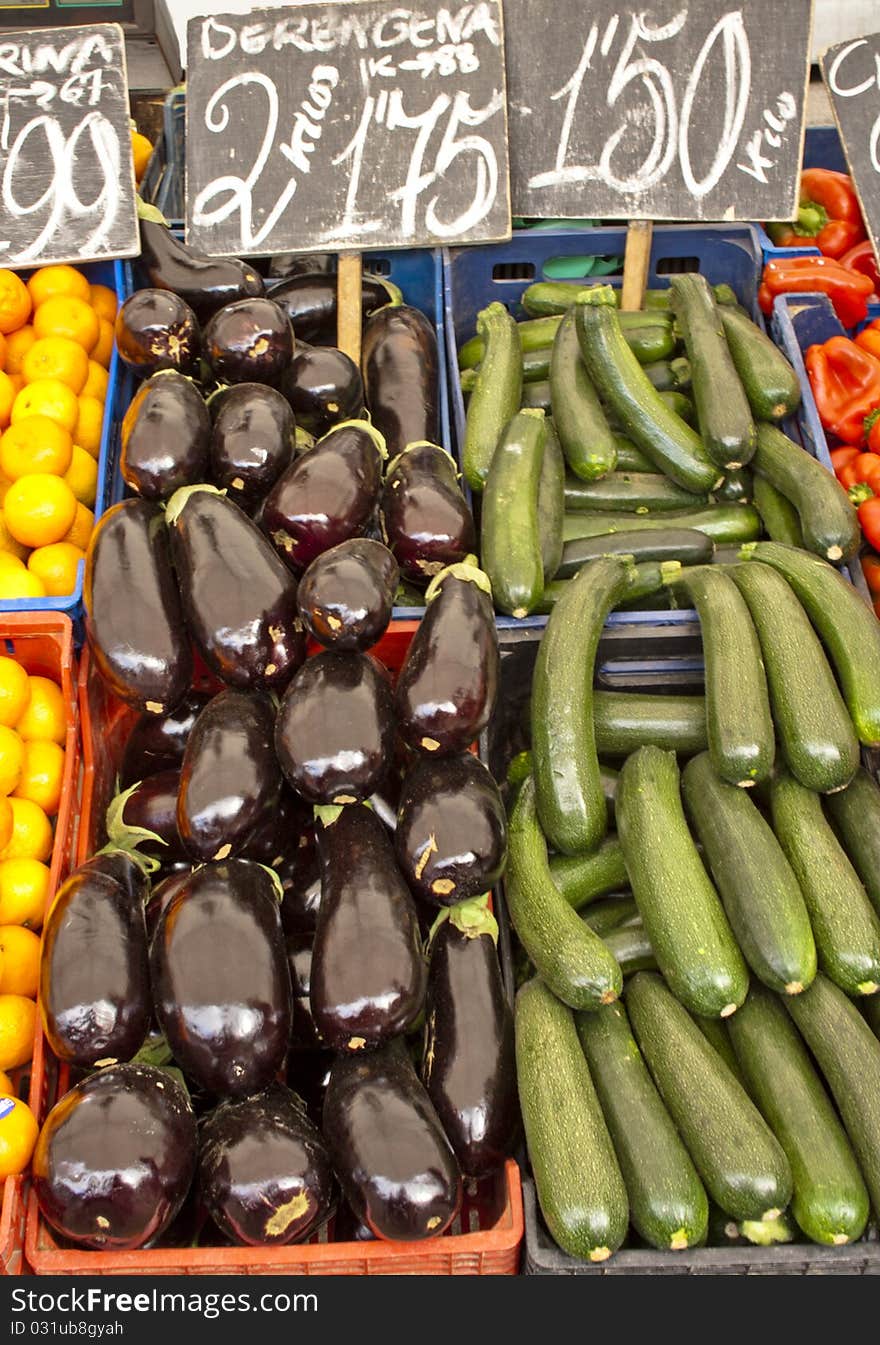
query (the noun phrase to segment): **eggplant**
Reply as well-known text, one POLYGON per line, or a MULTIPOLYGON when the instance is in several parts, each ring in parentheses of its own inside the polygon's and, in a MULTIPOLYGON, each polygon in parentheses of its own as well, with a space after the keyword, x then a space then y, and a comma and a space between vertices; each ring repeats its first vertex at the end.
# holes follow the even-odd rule
POLYGON ((381 487, 382 462, 385 455, 384 443, 367 422, 355 421, 331 431, 312 448, 290 465, 264 499, 262 526, 281 556, 295 570, 302 571, 321 553, 350 538, 363 534, 374 517, 381 487))
POLYGON ((288 1088, 278 1084, 255 1096, 221 1103, 201 1122, 198 1166, 199 1186, 204 1204, 220 1230, 239 1246, 282 1246, 302 1241, 328 1218, 333 1209, 335 1184, 329 1157, 320 1132, 308 1118, 301 1100, 288 1088))
POLYGON ((315 347, 298 343, 296 352, 284 371, 281 381, 281 388, 293 411, 298 425, 316 436, 325 435, 334 425, 363 415, 364 391, 359 369, 345 353, 333 347, 315 347))
POLYGON ((269 298, 260 297, 239 300, 225 306, 213 314, 204 331, 204 356, 216 380, 221 384, 260 383, 277 387, 294 354, 294 335, 289 319, 282 309, 269 298))
POLYGON ((271 285, 296 276, 307 276, 336 273, 337 255, 332 253, 309 253, 305 254, 289 253, 274 254, 269 260, 268 277, 271 285))
POLYGON ((293 459, 296 426, 293 413, 286 399, 275 389, 251 381, 227 388, 219 397, 210 442, 210 469, 212 481, 247 512, 252 511, 293 459))
POLYGON ((82 1248, 131 1252, 157 1240, 173 1220, 188 1194, 195 1168, 197 1148, 196 1122, 186 1091, 165 1069, 127 1062, 97 1071, 71 1088, 51 1110, 42 1127, 33 1156, 32 1182, 42 1216, 56 1233, 82 1248))
POLYGON ((302 831, 298 845, 284 857, 277 870, 284 894, 281 907, 282 925, 287 935, 302 933, 313 935, 317 927, 317 920, 321 897, 321 869, 317 843, 316 823, 310 822, 302 831))
POLYGON ((497 925, 483 900, 452 908, 432 936, 429 953, 425 1046, 422 1079, 459 1163, 462 1173, 471 1178, 482 1178, 501 1166, 512 1152, 519 1137, 519 1109, 517 1093, 513 1013, 503 985, 496 947, 497 925))
POLYGON ((390 623, 399 576, 398 564, 388 548, 376 541, 366 538, 350 538, 315 558, 304 573, 298 588, 298 606, 305 625, 315 639, 324 646, 341 651, 366 650, 377 642, 390 623))
POLYGON ((136 709, 155 715, 168 715, 183 698, 192 681, 192 655, 170 557, 168 535, 162 510, 151 502, 129 498, 104 512, 91 535, 86 558, 84 593, 86 631, 97 670, 116 696, 136 709))
POLYGON ((117 314, 115 324, 115 340, 117 352, 124 363, 142 377, 148 377, 163 369, 173 369, 186 376, 197 376, 202 345, 202 335, 195 313, 179 295, 164 289, 151 288, 137 291, 124 301, 117 314))
POLYGON ((128 850, 102 850, 78 867, 77 874, 98 873, 109 877, 122 887, 127 901, 133 905, 145 908, 151 896, 150 882, 142 864, 128 850))
POLYGON ((203 397, 192 380, 172 369, 167 369, 155 374, 139 387, 123 419, 120 434, 120 473, 130 490, 145 498, 158 501, 167 499, 179 487, 202 481, 206 472, 211 422, 203 397))
POLYGON ((422 585, 448 566, 461 561, 476 550, 476 533, 472 513, 458 485, 454 462, 446 451, 433 443, 412 443, 392 462, 387 474, 381 502, 382 534, 397 560, 404 577, 422 585))
POLYGON ((292 1051, 288 1056, 287 1083, 304 1101, 308 1114, 317 1126, 321 1126, 324 1099, 332 1065, 336 1057, 332 1052, 323 1049, 303 1052, 292 1051))
POLYGON ((205 322, 219 309, 237 300, 260 296, 266 291, 261 277, 249 263, 235 258, 210 257, 195 250, 179 239, 162 223, 140 219, 141 256, 138 263, 152 286, 172 291, 187 302, 200 322, 205 322))
POLYGON ((365 1056, 339 1056, 333 1064, 324 1103, 323 1131, 340 1185, 357 1219, 381 1239, 415 1241, 442 1234, 453 1223, 462 1203, 462 1181, 455 1157, 435 1110, 417 1076, 401 1042, 397 1041, 365 1056))
POLYGON ((434 326, 419 309, 405 305, 387 305, 371 315, 364 328, 361 361, 365 398, 372 422, 385 438, 390 457, 397 456, 408 444, 427 441, 434 443, 439 435, 439 364, 437 338, 434 326))
POLYGON ((305 657, 306 641, 296 604, 296 580, 264 536, 241 509, 210 486, 185 489, 173 496, 166 511, 171 533, 171 549, 189 629, 208 666, 223 681, 232 686, 253 689, 284 688, 305 657))
POLYGON ((177 826, 186 851, 195 861, 220 860, 241 852, 256 830, 273 814, 279 800, 282 778, 273 746, 274 712, 267 696, 226 689, 211 700, 199 716, 189 738, 181 771, 177 805, 177 826))
POLYGON ((105 823, 108 840, 121 849, 137 849, 142 856, 161 862, 184 860, 189 857, 178 828, 178 799, 181 777, 180 768, 174 768, 146 778, 114 798, 108 806, 105 823))
POLYGON ((397 682, 395 705, 399 731, 408 745, 421 751, 441 755, 465 751, 489 723, 497 695, 499 675, 499 650, 493 605, 488 583, 482 572, 464 563, 440 573, 428 587, 426 612, 412 640, 397 682))
POLYGON ((170 713, 161 717, 143 713, 134 725, 126 742, 119 770, 120 787, 124 789, 135 783, 165 770, 179 768, 182 763, 187 740, 198 715, 211 698, 208 694, 191 689, 170 713))
POLYGON ((314 1021, 310 1001, 311 966, 314 937, 309 934, 293 934, 286 937, 286 944, 292 991, 292 1023, 289 1050, 296 1051, 320 1049, 323 1043, 314 1021))
POLYGON ((153 887, 150 897, 145 909, 145 916, 148 940, 151 942, 157 928, 160 917, 176 893, 185 886, 192 873, 192 868, 184 865, 181 869, 168 875, 153 887))
POLYGON ((150 985, 143 897, 135 901, 126 882, 94 868, 75 872, 64 882, 46 918, 40 967, 40 1005, 46 1037, 57 1058, 82 1067, 126 1061, 139 1050, 149 1028, 151 1009, 150 985))
POLYGON ((425 992, 425 969, 415 904, 397 867, 388 833, 376 815, 364 805, 347 805, 318 832, 322 874, 322 893, 311 963, 310 1000, 316 1030, 330 1049, 356 1052, 376 1045, 411 1028, 422 1010, 425 992))
MULTIPOLYGON (((269 296, 287 313, 299 341, 318 344, 335 343, 337 336, 337 276, 316 266, 310 272, 285 279, 268 287, 269 296)), ((362 314, 364 318, 377 309, 390 303, 399 303, 402 297, 398 288, 378 277, 365 274, 362 278, 362 314)))
POLYGON ((378 787, 392 759, 394 730, 391 692, 384 673, 369 656, 325 651, 307 660, 292 681, 281 702, 276 722, 275 746, 281 766, 290 784, 309 802, 319 804, 346 804, 367 798, 378 787))
POLYGON ((421 757, 405 778, 397 816, 394 843, 398 864, 414 895, 434 904, 449 906, 490 891, 503 874, 507 852, 506 815, 500 792, 491 772, 471 753, 439 758, 421 757))
POLYGON ((151 967, 155 1012, 174 1056, 183 1071, 208 1092, 222 1096, 242 1096, 268 1086, 285 1060, 291 1021, 290 979, 273 878, 261 866, 239 858, 201 865, 175 894, 160 916, 151 946, 151 967))
MULTIPOLYGON (((287 855, 298 850, 300 838, 312 821, 312 811, 305 803, 284 781, 275 806, 252 834, 241 852, 241 856, 275 869, 285 862, 287 855)), ((276 760, 276 770, 280 770, 276 760)))

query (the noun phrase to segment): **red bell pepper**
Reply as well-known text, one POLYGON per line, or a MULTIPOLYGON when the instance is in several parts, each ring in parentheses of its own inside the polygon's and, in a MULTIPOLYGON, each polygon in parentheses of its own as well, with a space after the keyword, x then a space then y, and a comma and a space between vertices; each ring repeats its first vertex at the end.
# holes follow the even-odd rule
POLYGON ((869 590, 875 598, 880 598, 880 556, 872 552, 864 555, 861 559, 862 570, 869 590))
POLYGON ((855 483, 866 483, 871 486, 874 493, 880 492, 880 484, 876 485, 874 483, 880 472, 880 455, 872 452, 858 453, 857 458, 852 461, 852 471, 855 483))
POLYGON ((854 339, 858 345, 880 359, 880 321, 875 320, 858 332, 854 339))
POLYGON ((874 453, 880 454, 880 406, 867 415, 864 425, 868 450, 874 453))
POLYGON ((845 446, 833 450, 830 455, 835 474, 839 476, 842 470, 852 461, 860 455, 860 448, 849 446, 845 446))
POLYGON ((858 506, 858 518, 863 533, 870 546, 875 549, 880 549, 880 497, 874 496, 858 506))
POLYGON ((806 352, 805 362, 822 424, 846 444, 859 445, 864 441, 864 420, 880 403, 880 360, 844 336, 834 336, 824 343, 811 346, 806 352))
POLYGON ((865 239, 853 247, 839 258, 842 265, 848 269, 862 273, 870 278, 874 286, 874 293, 880 295, 880 268, 878 268, 877 257, 870 239, 865 239))
POLYGON ((794 247, 812 244, 825 256, 839 258, 866 236, 859 202, 850 177, 832 170, 808 169, 801 173, 799 212, 797 218, 792 224, 784 223, 767 226, 770 236, 778 246, 794 247))
POLYGON ((777 295, 789 292, 820 292, 828 295, 842 324, 846 327, 852 327, 863 321, 867 314, 867 299, 873 292, 872 282, 865 275, 849 270, 833 259, 825 257, 804 256, 770 260, 765 266, 758 294, 759 305, 765 314, 771 314, 773 300, 777 295))

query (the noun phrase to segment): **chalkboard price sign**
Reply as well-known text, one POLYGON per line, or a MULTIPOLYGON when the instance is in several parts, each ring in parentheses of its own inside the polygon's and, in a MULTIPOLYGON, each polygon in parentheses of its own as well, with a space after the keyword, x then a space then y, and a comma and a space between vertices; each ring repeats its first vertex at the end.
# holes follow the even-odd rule
POLYGON ((821 69, 828 89, 847 160, 861 203, 868 231, 880 264, 880 32, 831 47, 821 56, 821 69))
POLYGON ((628 6, 612 0, 556 0, 551 17, 537 0, 505 0, 512 200, 513 213, 530 216, 705 220, 791 219, 796 211, 810 45, 812 0, 735 0, 729 6, 705 1, 657 0, 649 5, 628 6))
POLYGON ((123 31, 117 24, 98 25, 13 32, 0 38, 0 265, 13 267, 136 255, 139 249, 123 31))
POLYGON ((509 238, 510 217, 503 37, 500 1, 422 0, 413 10, 392 0, 350 0, 345 4, 302 4, 292 8, 192 19, 187 26, 186 227, 188 241, 215 255, 401 247, 509 238))

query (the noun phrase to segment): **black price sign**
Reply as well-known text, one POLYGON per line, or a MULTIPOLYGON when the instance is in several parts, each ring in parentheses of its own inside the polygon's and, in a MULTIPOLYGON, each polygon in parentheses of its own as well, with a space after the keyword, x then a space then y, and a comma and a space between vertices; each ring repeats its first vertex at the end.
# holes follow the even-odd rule
POLYGON ((119 25, 109 24, 8 33, 0 42, 0 265, 14 267, 137 255, 139 247, 123 33, 119 25))
POLYGON ((512 200, 514 213, 528 216, 687 220, 790 219, 796 212, 810 46, 812 0, 743 0, 729 5, 660 0, 649 6, 628 8, 610 0, 559 0, 550 20, 544 7, 533 0, 505 0, 512 200))
POLYGON ((342 4, 315 4, 190 20, 187 31, 186 226, 188 241, 214 255, 357 249, 498 240, 510 236, 510 218, 503 37, 500 0, 461 4, 422 0, 417 9, 375 0, 342 4))
POLYGON ((829 92, 847 160, 862 207, 867 229, 880 263, 880 32, 831 47, 821 57, 822 73, 829 92))

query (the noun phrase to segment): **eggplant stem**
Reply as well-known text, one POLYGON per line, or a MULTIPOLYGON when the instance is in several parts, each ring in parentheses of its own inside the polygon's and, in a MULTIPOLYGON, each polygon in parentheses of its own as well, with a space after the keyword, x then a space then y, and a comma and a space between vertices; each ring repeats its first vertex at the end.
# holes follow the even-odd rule
MULTIPOLYGON (((138 844, 144 841, 150 841, 167 847, 167 841, 155 832, 149 829, 126 824, 123 819, 124 807, 131 796, 143 782, 139 780, 128 789, 116 795, 108 806, 105 818, 105 826, 111 850, 120 850, 129 854, 134 858, 138 844)), ((159 860, 153 860, 153 868, 146 870, 150 872, 159 867, 159 860)), ((148 856, 138 855, 138 861, 147 862, 148 856)))
POLYGON ((362 417, 342 421, 335 424, 319 442, 340 430, 347 428, 354 428, 368 434, 373 441, 384 462, 388 456, 386 441, 383 435, 366 419, 362 417))
POLYGON ((492 592, 491 583, 487 574, 478 567, 476 555, 468 555, 464 561, 455 563, 442 570, 432 579, 425 592, 425 601, 427 605, 437 596, 444 581, 448 576, 464 581, 474 583, 492 598, 492 592))
POLYGON ((180 487, 172 495, 167 502, 165 510, 165 516, 166 524, 173 525, 178 519, 190 497, 197 492, 204 491, 224 496, 226 492, 206 483, 198 483, 180 487))

